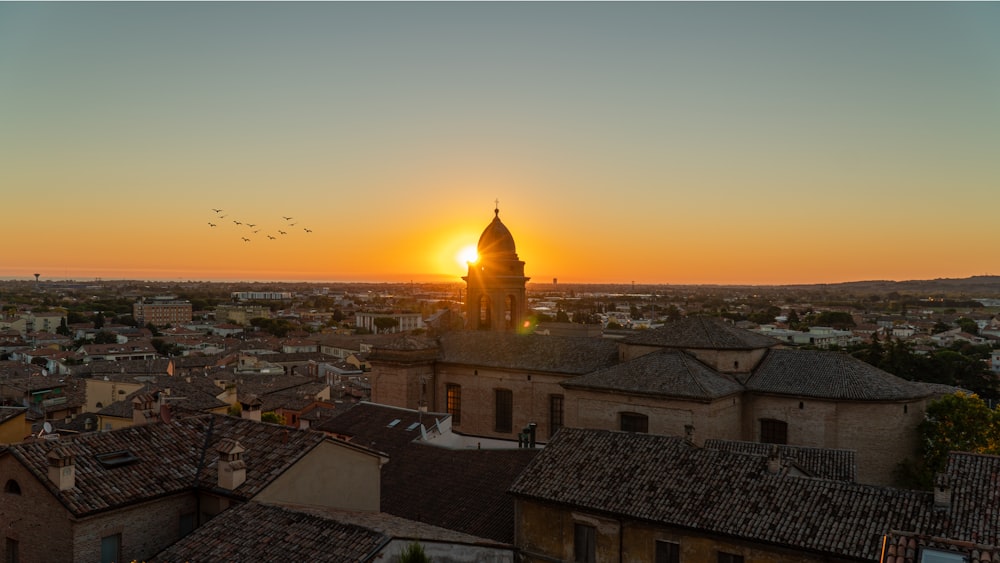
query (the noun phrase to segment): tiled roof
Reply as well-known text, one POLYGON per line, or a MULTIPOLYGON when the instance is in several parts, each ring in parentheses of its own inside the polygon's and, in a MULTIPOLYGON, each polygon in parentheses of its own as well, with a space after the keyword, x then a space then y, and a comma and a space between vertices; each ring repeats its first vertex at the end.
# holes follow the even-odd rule
POLYGON ((673 350, 660 350, 598 371, 566 380, 561 383, 565 388, 608 390, 648 395, 710 400, 742 392, 744 388, 732 378, 715 371, 684 352, 673 350))
POLYGON ((768 456, 773 448, 777 448, 779 454, 783 462, 787 462, 817 478, 851 482, 855 482, 857 467, 854 450, 833 449, 799 446, 780 445, 743 441, 715 440, 705 440, 704 447, 710 449, 763 456, 768 456))
POLYGON ((950 540, 897 531, 892 531, 886 535, 885 549, 881 559, 881 563, 921 563, 923 549, 945 552, 964 558, 964 561, 971 563, 995 563, 1000 562, 1000 547, 993 545, 976 542, 950 540))
POLYGON ((522 335, 476 331, 457 331, 443 334, 440 339, 442 351, 439 360, 446 363, 464 364, 507 369, 552 372, 564 374, 584 374, 613 365, 617 362, 618 352, 617 344, 611 340, 592 338, 581 338, 537 335, 522 335))
POLYGON ((845 353, 809 350, 774 349, 769 351, 759 366, 746 382, 748 391, 842 400, 911 400, 926 397, 931 394, 927 388, 905 380, 874 367, 845 353))
POLYGON ((639 331, 624 340, 625 344, 656 346, 672 348, 693 349, 741 350, 749 350, 773 347, 781 342, 777 340, 761 334, 729 325, 722 319, 714 317, 686 317, 658 328, 639 331))
MULTIPOLYGON (((976 538, 979 542, 1000 545, 1000 469, 1000 456, 950 452, 946 473, 949 485, 952 490, 952 507, 951 514, 954 530, 952 536, 965 539, 976 538)), ((896 527, 896 529, 913 530, 913 528, 896 527)))
POLYGON ((389 537, 377 531, 353 524, 339 522, 313 514, 265 504, 250 502, 225 511, 154 557, 150 561, 172 562, 189 561, 300 561, 323 562, 369 561, 389 541, 389 537))
POLYGON ((768 544, 785 546, 838 556, 877 560, 883 535, 889 529, 942 530, 946 519, 943 512, 933 510, 933 494, 920 492, 768 473, 764 457, 694 447, 677 438, 645 434, 563 428, 529 465, 510 489, 517 496, 567 505, 578 509, 620 516, 768 544))
POLYGON ((323 433, 291 430, 286 427, 219 415, 202 415, 184 418, 176 417, 169 423, 155 423, 106 432, 97 432, 79 435, 70 440, 27 442, 11 446, 7 451, 23 464, 77 517, 198 487, 221 492, 217 487, 217 463, 219 455, 214 446, 221 440, 227 438, 237 440, 247 450, 243 457, 247 467, 246 482, 227 494, 243 499, 251 498, 325 438, 323 433), (46 455, 56 446, 65 447, 75 455, 75 487, 60 492, 48 479, 46 455), (131 463, 111 468, 103 466, 96 456, 103 453, 129 451, 137 460, 131 463))
POLYGON ((419 429, 408 430, 413 424, 421 422, 430 428, 436 419, 449 415, 426 413, 369 403, 359 403, 348 410, 316 426, 317 429, 349 437, 354 443, 387 453, 390 460, 382 469, 381 511, 398 516, 505 543, 514 543, 514 513, 513 500, 505 491, 538 451, 529 449, 497 450, 453 450, 413 441, 420 436, 419 429), (390 422, 399 419, 391 428, 390 422))

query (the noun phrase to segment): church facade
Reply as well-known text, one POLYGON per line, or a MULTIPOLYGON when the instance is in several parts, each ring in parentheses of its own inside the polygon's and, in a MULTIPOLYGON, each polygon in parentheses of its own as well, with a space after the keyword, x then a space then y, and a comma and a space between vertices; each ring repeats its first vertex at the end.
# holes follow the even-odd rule
POLYGON ((641 331, 620 342, 602 338, 528 334, 518 330, 526 316, 524 263, 517 259, 513 238, 496 215, 480 239, 480 262, 469 266, 466 330, 444 333, 434 338, 403 337, 374 349, 370 357, 373 402, 450 414, 454 431, 469 435, 516 440, 529 429, 538 442, 545 443, 563 427, 628 431, 685 437, 697 445, 707 440, 734 440, 856 451, 858 481, 888 485, 895 465, 913 454, 917 445, 916 428, 935 392, 931 387, 903 380, 843 353, 784 349, 776 339, 733 327, 719 318, 689 317, 657 329, 641 331))

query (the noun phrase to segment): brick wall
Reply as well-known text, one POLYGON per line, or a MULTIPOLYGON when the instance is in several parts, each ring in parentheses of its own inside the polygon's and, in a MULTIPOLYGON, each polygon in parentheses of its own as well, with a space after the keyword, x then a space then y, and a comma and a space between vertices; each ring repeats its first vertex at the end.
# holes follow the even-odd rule
POLYGON ((74 526, 75 530, 73 541, 74 551, 73 562, 90 563, 101 560, 101 538, 115 534, 121 534, 121 553, 123 561, 146 560, 173 543, 180 539, 180 521, 182 515, 195 513, 197 508, 195 492, 185 493, 148 502, 83 519, 74 526))
POLYGON ((10 538, 18 542, 19 561, 23 563, 46 563, 54 561, 73 561, 72 529, 69 513, 40 481, 10 455, 0 455, 0 488, 0 519, 0 542, 10 538), (20 495, 5 492, 8 480, 14 480, 21 491, 20 495))

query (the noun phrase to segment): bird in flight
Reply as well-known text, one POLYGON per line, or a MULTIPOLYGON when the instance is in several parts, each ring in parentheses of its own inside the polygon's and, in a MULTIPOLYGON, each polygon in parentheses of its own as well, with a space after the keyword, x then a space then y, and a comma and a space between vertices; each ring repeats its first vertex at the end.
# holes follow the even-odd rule
POLYGON ((233 222, 237 225, 241 225, 242 223, 236 220, 233 220, 233 222))
POLYGON ((297 221, 296 223, 290 223, 289 226, 293 226, 293 227, 297 225, 297 221))
POLYGON ((256 226, 256 224, 247 223, 246 225, 250 228, 252 228, 256 226))
POLYGON ((277 238, 271 235, 267 235, 270 240, 274 240, 277 238))
POLYGON ((310 233, 312 232, 312 230, 307 228, 304 228, 305 232, 310 233))
POLYGON ((251 231, 255 234, 258 233, 259 233, 260 230, 258 229, 256 230, 251 231))
POLYGON ((250 242, 251 239, 245 237, 241 237, 244 242, 250 242))
POLYGON ((220 209, 215 209, 213 208, 212 210, 217 213, 219 213, 224 210, 220 209))
POLYGON ((283 235, 288 234, 284 231, 278 230, 279 234, 283 235))
POLYGON ((220 218, 225 218, 228 216, 226 215, 220 215, 221 216, 218 218, 222 219, 220 218))
POLYGON ((215 224, 210 222, 207 224, 211 227, 215 227, 217 225, 215 224))
POLYGON ((289 221, 293 219, 293 217, 289 217, 283 216, 283 220, 284 219, 287 221, 289 221))

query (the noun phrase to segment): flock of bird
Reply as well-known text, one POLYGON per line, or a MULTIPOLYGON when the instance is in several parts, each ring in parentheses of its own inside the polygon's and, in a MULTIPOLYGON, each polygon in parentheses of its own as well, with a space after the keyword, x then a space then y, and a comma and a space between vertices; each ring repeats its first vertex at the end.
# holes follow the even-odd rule
MULTIPOLYGON (((235 219, 229 219, 236 227, 245 227, 249 229, 252 236, 261 232, 262 228, 257 228, 259 224, 246 222, 235 219)), ((212 228, 218 227, 223 224, 222 220, 227 218, 229 214, 223 214, 223 209, 212 208, 211 210, 215 213, 215 217, 214 221, 208 221, 208 226, 212 228)), ((286 216, 281 216, 285 223, 282 227, 290 229, 297 226, 299 222, 294 220, 294 217, 286 216)), ((265 233, 268 240, 277 240, 279 236, 289 235, 288 231, 281 229, 276 229, 277 236, 265 233)), ((254 239, 245 236, 240 236, 242 241, 248 243, 254 239)), ((301 227, 306 234, 314 232, 311 228, 301 227)))

